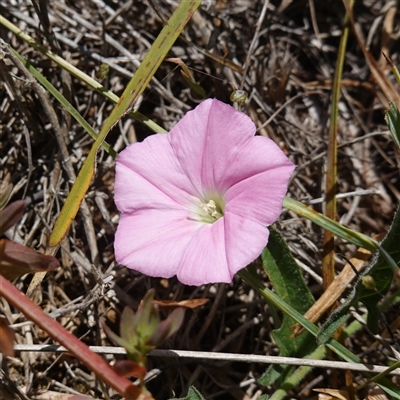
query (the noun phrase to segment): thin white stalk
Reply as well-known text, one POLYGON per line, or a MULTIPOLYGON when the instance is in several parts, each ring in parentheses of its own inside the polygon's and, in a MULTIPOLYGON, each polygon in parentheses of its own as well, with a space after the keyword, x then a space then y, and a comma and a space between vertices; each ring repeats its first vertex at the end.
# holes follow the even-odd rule
MULTIPOLYGON (((251 355, 228 353, 208 352, 177 350, 164 350, 156 349, 151 351, 148 355, 153 357, 186 358, 221 361, 228 361, 252 363, 274 364, 295 365, 316 367, 323 368, 331 368, 364 372, 379 373, 386 371, 387 367, 375 365, 323 360, 317 360, 275 356, 251 355)), ((64 347, 56 345, 28 345, 18 344, 13 347, 17 351, 50 352, 64 352, 68 351, 64 347)), ((125 349, 121 347, 103 346, 89 346, 90 350, 96 353, 103 354, 126 354, 125 349)), ((390 374, 400 376, 400 368, 390 372, 390 374)))

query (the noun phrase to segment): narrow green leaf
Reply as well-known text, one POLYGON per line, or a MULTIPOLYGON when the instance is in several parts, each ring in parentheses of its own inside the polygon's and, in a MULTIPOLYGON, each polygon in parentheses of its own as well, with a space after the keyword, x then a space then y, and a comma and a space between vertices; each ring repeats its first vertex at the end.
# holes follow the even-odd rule
MULTIPOLYGON (((299 385, 299 384, 308 374, 313 368, 309 366, 300 366, 293 370, 293 372, 281 383, 277 389, 270 398, 270 400, 281 400, 286 398, 289 392, 299 385)), ((307 359, 319 360, 323 359, 326 355, 326 346, 318 346, 314 351, 307 356, 307 359)))
MULTIPOLYGON (((269 227, 270 235, 267 246, 262 253, 263 266, 273 286, 275 291, 280 298, 299 312, 303 314, 313 305, 314 299, 305 282, 299 267, 292 255, 282 235, 272 227, 269 227)), ((284 315, 282 326, 272 332, 272 336, 278 346, 281 356, 302 357, 307 355, 315 349, 316 345, 315 339, 308 332, 292 339, 292 332, 290 328, 296 323, 291 317, 284 315)), ((287 374, 289 369, 285 366, 274 365, 269 367, 266 373, 260 378, 259 382, 266 386, 270 385, 280 374, 287 374)))
POLYGON ((141 303, 135 315, 134 319, 134 323, 137 328, 135 329, 143 342, 147 344, 147 341, 157 328, 160 322, 158 312, 155 308, 152 302, 154 298, 155 290, 151 288, 146 294, 141 303))
MULTIPOLYGON (((14 54, 21 62, 27 69, 37 80, 75 119, 86 131, 95 141, 98 136, 96 132, 70 103, 45 77, 14 49, 10 47, 10 49, 14 54)), ((102 146, 115 160, 117 154, 111 146, 107 143, 103 141, 102 146)))
POLYGON ((81 203, 87 191, 94 176, 95 170, 96 155, 99 148, 105 139, 107 134, 118 122, 125 114, 129 112, 145 89, 175 41, 195 11, 201 3, 201 0, 189 0, 181 2, 165 26, 144 58, 141 64, 126 88, 123 93, 108 119, 107 119, 89 153, 56 222, 52 233, 49 239, 49 243, 50 247, 57 247, 66 234, 79 209, 81 203))
MULTIPOLYGON (((345 16, 342 34, 338 50, 338 54, 333 81, 331 107, 329 123, 329 134, 327 156, 327 164, 325 192, 326 194, 326 216, 332 220, 336 219, 337 205, 336 197, 337 187, 337 138, 340 94, 341 92, 341 83, 344 63, 349 32, 351 27, 350 20, 351 12, 354 4, 354 0, 347 0, 348 8, 345 16)), ((334 234, 329 230, 325 230, 324 234, 323 245, 322 274, 325 290, 335 278, 334 241, 334 234)))
POLYGON ((305 217, 324 229, 329 230, 336 235, 357 246, 373 251, 377 250, 379 246, 377 241, 361 233, 352 230, 330 219, 306 205, 286 196, 283 203, 283 207, 293 211, 299 215, 305 217))
MULTIPOLYGON (((337 308, 323 325, 318 335, 318 341, 323 344, 330 338, 338 327, 345 321, 350 307, 358 301, 364 303, 368 310, 367 325, 372 332, 377 333, 378 329, 379 313, 377 305, 378 303, 388 291, 392 283, 394 270, 383 253, 379 252, 374 257, 371 263, 362 273, 359 277, 352 291, 346 301, 337 308), (375 285, 375 289, 367 288, 363 283, 363 277, 368 275, 373 278, 375 285)), ((386 236, 381 243, 381 247, 392 259, 396 265, 400 267, 400 205, 399 205, 392 224, 386 236)))
POLYGON ((286 196, 283 202, 283 207, 287 208, 308 219, 325 229, 329 230, 336 235, 358 246, 369 250, 373 252, 379 250, 392 269, 396 269, 397 265, 384 248, 380 247, 377 241, 361 233, 352 230, 330 219, 309 207, 297 201, 286 196))
MULTIPOLYGON (((318 332, 318 328, 304 317, 303 315, 285 302, 277 295, 266 287, 265 286, 255 272, 247 268, 239 271, 238 275, 248 284, 263 297, 283 312, 292 318, 314 336, 316 336, 318 332)), ((355 355, 345 347, 333 339, 330 339, 325 345, 333 351, 344 360, 357 363, 361 363, 361 359, 355 355)), ((378 385, 395 399, 400 399, 400 389, 393 384, 390 380, 383 376, 377 383, 378 385)))
MULTIPOLYGON (((36 42, 33 38, 22 31, 8 20, 2 15, 0 15, 0 24, 11 31, 20 39, 24 41, 29 45, 39 51, 54 62, 59 66, 81 81, 85 83, 90 87, 95 90, 103 96, 115 103, 119 101, 120 98, 106 88, 95 79, 91 77, 69 63, 61 57, 53 53, 44 46, 36 42)), ((131 110, 130 114, 133 118, 153 131, 157 133, 165 133, 166 131, 160 126, 150 119, 139 112, 131 110)))
POLYGON ((392 138, 395 143, 397 147, 397 149, 400 153, 400 114, 398 109, 394 101, 390 101, 392 102, 389 102, 389 106, 386 110, 385 113, 385 120, 388 126, 392 136, 392 138))
POLYGON ((120 334, 123 339, 128 342, 134 347, 136 346, 137 340, 136 336, 137 334, 136 330, 137 326, 135 324, 135 313, 130 307, 126 306, 123 311, 121 315, 120 322, 120 334))
MULTIPOLYGON (((37 70, 13 48, 9 47, 9 49, 21 62, 25 67, 48 92, 70 113, 75 119, 87 132, 93 139, 97 139, 97 133, 93 129, 79 113, 57 89, 37 70)), ((101 146, 115 159, 117 155, 116 152, 112 149, 110 145, 105 142, 101 146)))
POLYGON ((100 319, 100 324, 101 326, 108 338, 118 346, 124 347, 128 354, 134 351, 134 347, 129 343, 129 341, 119 336, 110 329, 103 319, 100 319))

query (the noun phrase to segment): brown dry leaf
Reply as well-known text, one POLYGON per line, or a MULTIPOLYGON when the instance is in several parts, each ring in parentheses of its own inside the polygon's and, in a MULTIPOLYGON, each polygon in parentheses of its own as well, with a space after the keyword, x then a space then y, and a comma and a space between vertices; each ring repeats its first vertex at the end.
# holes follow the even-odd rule
MULTIPOLYGON (((400 317, 397 317, 389 326, 391 332, 395 332, 400 329, 400 317)), ((381 333, 381 337, 385 339, 390 338, 390 334, 388 329, 386 329, 381 333)), ((371 348, 375 348, 380 345, 379 341, 376 341, 368 348, 373 349, 371 348)))
MULTIPOLYGON (((349 283, 355 278, 355 274, 349 262, 347 263, 341 272, 328 288, 314 304, 303 316, 311 322, 316 322, 326 312, 330 309, 333 304, 337 301, 344 291, 349 283)), ((370 259, 371 252, 363 248, 359 248, 356 254, 350 261, 358 272, 361 270, 366 260, 370 259)), ((292 328, 293 336, 299 335, 303 330, 300 325, 297 324, 292 328)))
POLYGON ((202 306, 207 303, 208 303, 209 299, 205 298, 201 299, 193 299, 178 301, 170 301, 166 300, 162 301, 156 300, 153 301, 153 304, 157 304, 160 308, 174 308, 181 307, 185 308, 194 309, 202 306))
POLYGON ((14 330, 9 327, 8 322, 5 317, 1 316, 0 317, 0 351, 3 355, 13 357, 14 355, 13 342, 14 344, 14 330))
POLYGON ((322 395, 319 395, 318 398, 320 400, 334 400, 338 399, 343 400, 350 400, 350 396, 347 390, 327 389, 320 388, 316 389, 312 389, 317 392, 322 393, 322 395))
POLYGON ((393 35, 397 10, 396 2, 393 2, 387 10, 384 18, 382 27, 381 50, 381 56, 379 64, 384 67, 385 65, 385 59, 383 54, 390 54, 390 44, 392 41, 392 35, 393 35))
POLYGON ((89 396, 81 395, 76 395, 65 393, 61 393, 53 391, 47 391, 33 398, 36 400, 97 400, 89 396))
POLYGON ((373 76, 380 88, 384 96, 379 96, 382 104, 386 107, 388 102, 392 100, 398 105, 400 105, 400 96, 397 91, 395 87, 388 77, 380 67, 378 63, 371 54, 366 47, 359 32, 357 25, 356 25, 351 11, 349 6, 346 1, 343 1, 345 7, 350 16, 350 19, 355 36, 367 62, 371 72, 373 76))
POLYGON ((388 399, 384 393, 380 388, 376 387, 374 389, 370 390, 367 396, 366 400, 388 400, 388 399))

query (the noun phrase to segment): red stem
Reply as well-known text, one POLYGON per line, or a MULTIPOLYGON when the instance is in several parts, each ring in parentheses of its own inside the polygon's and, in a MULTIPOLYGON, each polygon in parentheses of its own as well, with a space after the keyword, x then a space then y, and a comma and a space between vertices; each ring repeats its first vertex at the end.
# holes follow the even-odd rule
POLYGON ((94 353, 82 342, 64 328, 56 321, 45 314, 40 307, 36 305, 25 295, 21 292, 0 274, 0 296, 4 297, 7 301, 21 311, 27 318, 35 323, 51 337, 67 349, 80 361, 96 374, 98 378, 102 380, 126 398, 132 400, 136 399, 142 392, 140 388, 135 386, 127 379, 118 375, 109 364, 98 355, 94 353))

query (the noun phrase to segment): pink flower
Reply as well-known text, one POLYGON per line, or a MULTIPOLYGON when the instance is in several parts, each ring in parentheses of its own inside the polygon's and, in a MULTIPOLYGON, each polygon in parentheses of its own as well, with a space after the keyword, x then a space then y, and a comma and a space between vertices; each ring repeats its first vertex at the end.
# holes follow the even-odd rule
POLYGON ((157 134, 149 137, 141 143, 132 144, 119 154, 116 168, 115 201, 121 213, 120 221, 115 238, 115 256, 119 263, 150 276, 168 278, 176 275, 183 284, 193 285, 221 282, 231 282, 234 274, 258 257, 267 243, 269 234, 267 227, 279 217, 289 178, 295 167, 274 142, 264 137, 254 136, 257 128, 248 116, 217 100, 208 99, 203 102, 179 121, 168 134, 157 134))

